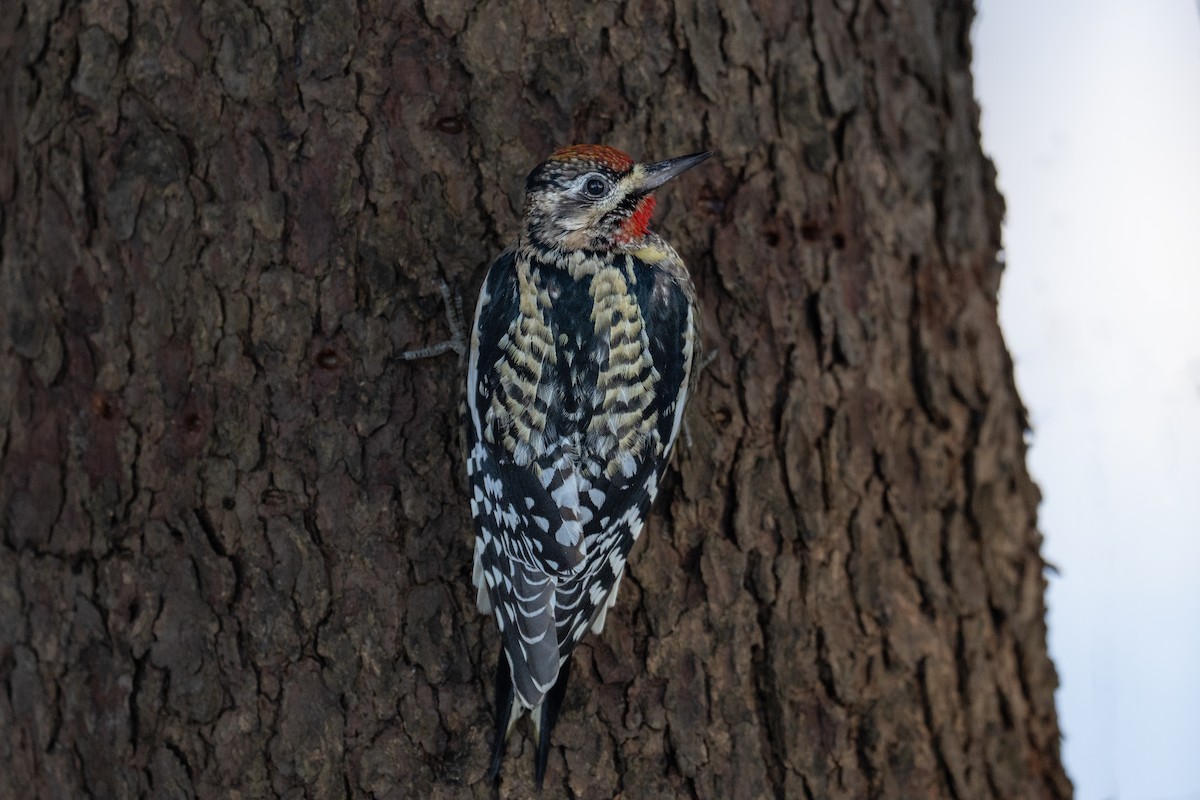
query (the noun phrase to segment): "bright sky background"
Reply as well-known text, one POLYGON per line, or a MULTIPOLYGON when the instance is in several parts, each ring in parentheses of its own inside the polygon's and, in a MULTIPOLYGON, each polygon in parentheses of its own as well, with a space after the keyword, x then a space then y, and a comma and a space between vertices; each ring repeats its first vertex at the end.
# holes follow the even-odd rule
POLYGON ((981 0, 974 33, 976 89, 981 103, 984 147, 995 160, 1007 206, 1004 277, 999 312, 1034 429, 1029 465, 1044 494, 1040 515, 1046 558, 1062 570, 1050 585, 1050 648, 1062 682, 1057 698, 1067 771, 1075 782, 1077 800, 1200 800, 1200 20, 1196 0, 981 0))

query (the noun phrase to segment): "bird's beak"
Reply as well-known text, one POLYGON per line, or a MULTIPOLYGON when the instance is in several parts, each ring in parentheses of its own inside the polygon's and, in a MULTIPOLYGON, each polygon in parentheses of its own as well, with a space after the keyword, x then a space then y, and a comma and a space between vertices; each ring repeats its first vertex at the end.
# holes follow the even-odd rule
POLYGON ((643 166, 644 176, 638 187, 639 191, 646 193, 652 191, 668 181, 709 158, 713 153, 709 151, 675 158, 643 166))

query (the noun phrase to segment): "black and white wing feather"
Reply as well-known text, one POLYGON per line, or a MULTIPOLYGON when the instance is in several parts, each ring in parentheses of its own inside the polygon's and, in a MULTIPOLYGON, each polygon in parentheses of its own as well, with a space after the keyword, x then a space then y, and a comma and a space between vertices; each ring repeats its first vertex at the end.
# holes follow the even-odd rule
POLYGON ((517 698, 525 708, 538 708, 575 646, 589 629, 599 631, 617 590, 629 551, 642 527, 682 423, 697 337, 691 286, 682 270, 669 269, 678 256, 664 243, 654 249, 652 262, 624 253, 608 259, 577 257, 564 264, 528 251, 508 251, 491 266, 480 295, 471 337, 465 422, 472 513, 476 521, 475 576, 480 611, 495 613, 517 698))

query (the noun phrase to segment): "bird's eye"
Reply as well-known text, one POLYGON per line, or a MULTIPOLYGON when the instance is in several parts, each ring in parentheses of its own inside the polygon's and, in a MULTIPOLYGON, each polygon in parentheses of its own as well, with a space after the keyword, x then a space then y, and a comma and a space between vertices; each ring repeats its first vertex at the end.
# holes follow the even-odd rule
POLYGON ((608 182, 601 177, 593 175, 586 180, 583 187, 584 194, 591 198, 598 198, 604 196, 607 192, 609 187, 608 182))

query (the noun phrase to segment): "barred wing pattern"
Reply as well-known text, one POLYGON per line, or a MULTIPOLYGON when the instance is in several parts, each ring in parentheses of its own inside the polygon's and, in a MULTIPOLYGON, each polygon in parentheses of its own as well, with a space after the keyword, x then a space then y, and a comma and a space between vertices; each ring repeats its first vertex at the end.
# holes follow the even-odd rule
POLYGON ((479 610, 495 614, 519 707, 538 709, 580 639, 590 630, 600 631, 615 596, 628 554, 640 531, 682 423, 697 336, 691 286, 670 247, 656 238, 646 260, 631 254, 558 253, 528 249, 506 252, 492 265, 481 291, 471 336, 465 423, 472 513, 477 527, 474 573, 479 610))

